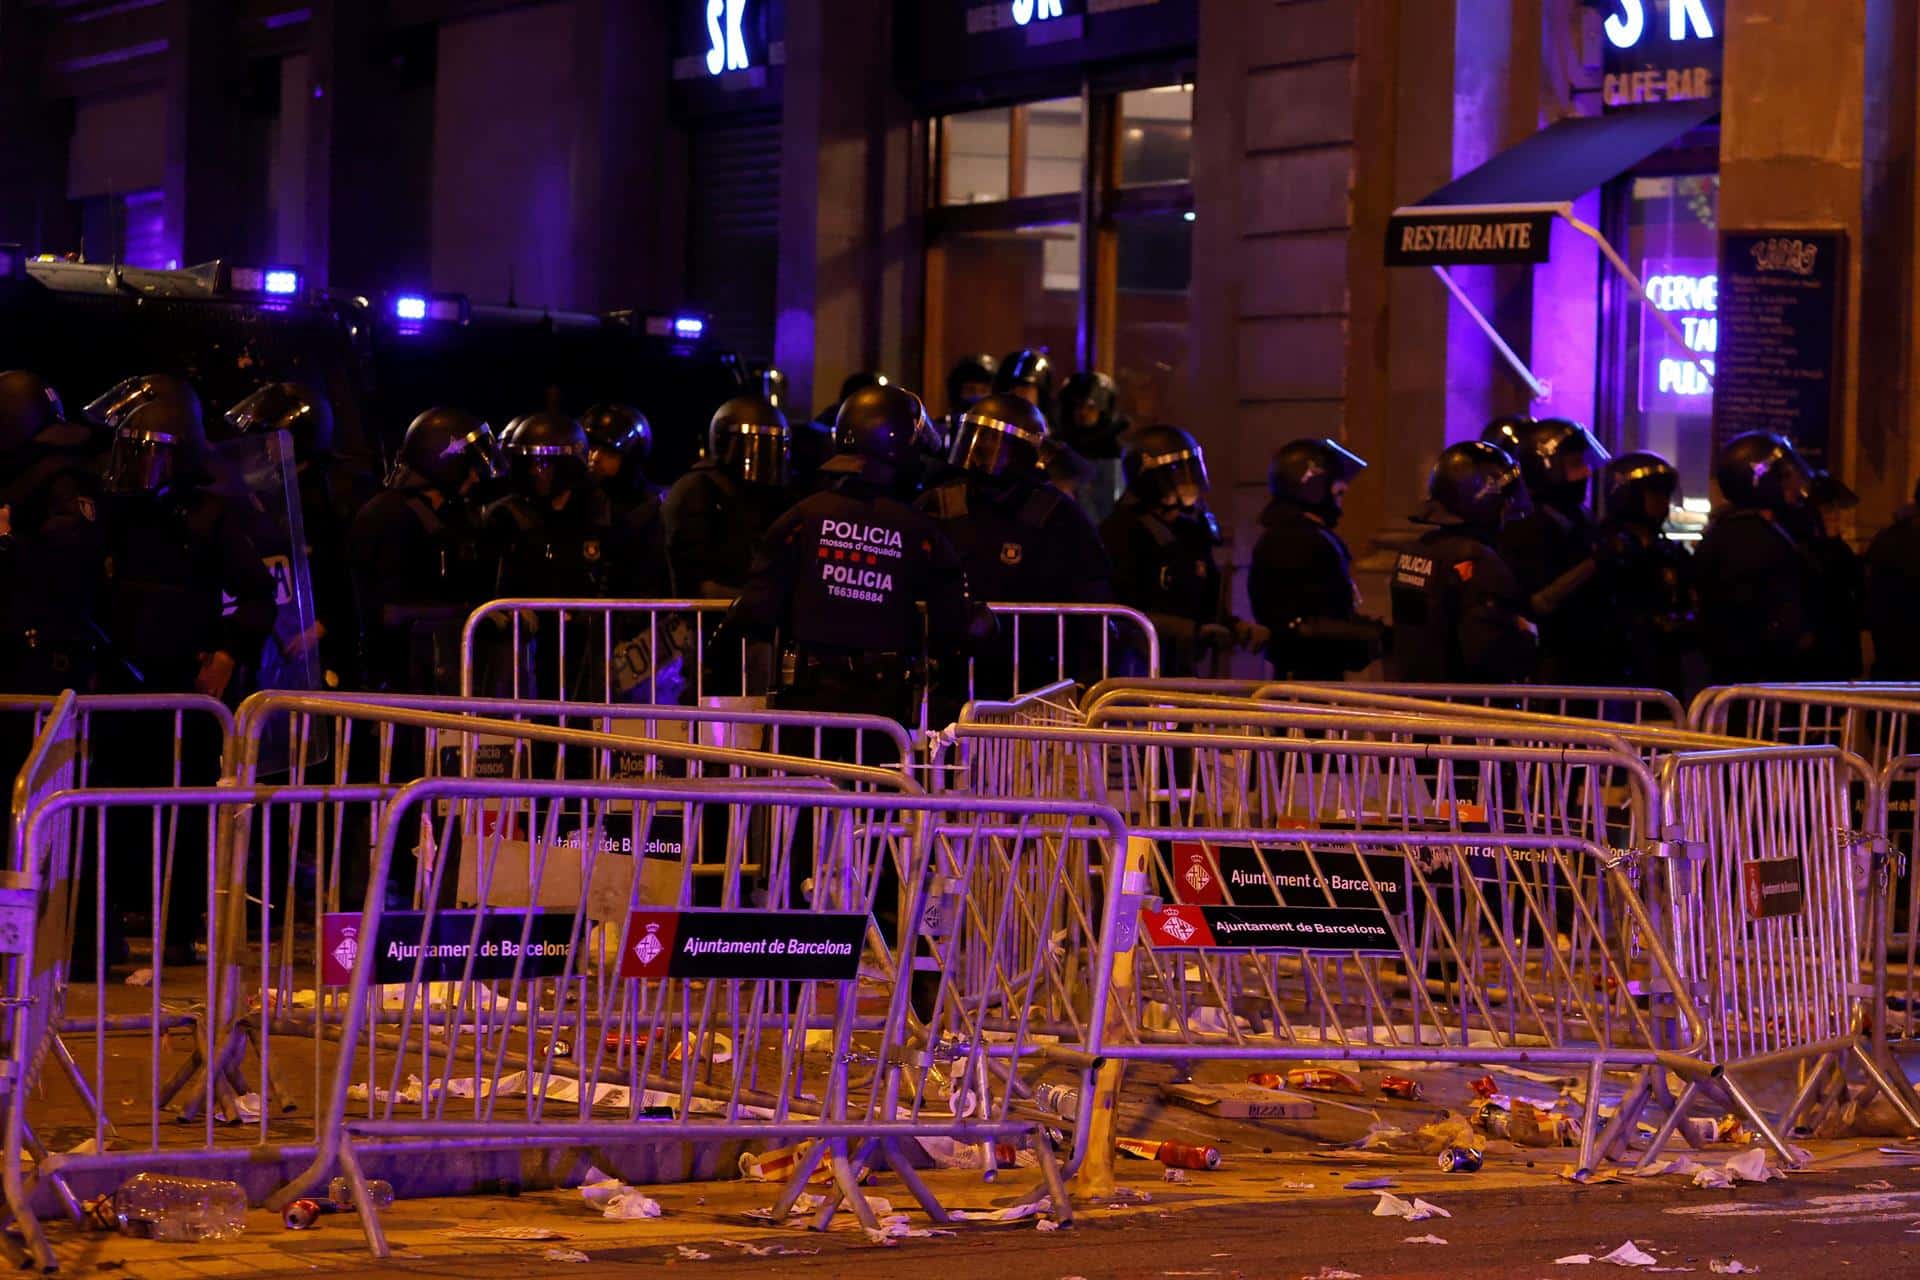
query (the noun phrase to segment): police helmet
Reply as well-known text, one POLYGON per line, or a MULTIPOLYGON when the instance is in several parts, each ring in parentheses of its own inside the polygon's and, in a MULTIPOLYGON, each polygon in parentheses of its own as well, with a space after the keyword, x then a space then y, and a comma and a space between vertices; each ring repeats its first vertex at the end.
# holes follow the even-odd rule
POLYGON ((579 423, 561 411, 543 410, 520 419, 501 437, 500 448, 507 461, 510 477, 516 490, 526 497, 547 498, 576 487, 586 478, 589 449, 588 436, 579 423))
POLYGON ((890 381, 886 374, 873 370, 861 370, 850 374, 844 379, 839 389, 838 400, 842 402, 861 390, 888 385, 890 381))
POLYGON ((957 413, 971 406, 992 393, 998 363, 990 354, 980 353, 964 356, 953 365, 946 378, 947 406, 949 412, 957 413))
POLYGON ((197 457, 197 421, 182 412, 179 405, 166 401, 152 400, 138 404, 122 415, 115 431, 102 481, 104 492, 117 495, 150 494, 167 488, 182 469, 181 459, 197 457))
POLYGON ((329 399, 312 388, 293 382, 277 382, 261 387, 228 409, 222 417, 235 434, 244 435, 286 430, 293 440, 296 458, 303 461, 329 455, 333 446, 334 416, 329 399))
POLYGON ((65 410, 55 389, 36 374, 23 370, 0 371, 0 457, 31 442, 48 428, 65 422, 65 410))
POLYGON ((1803 503, 1814 472, 1787 438, 1772 433, 1758 431, 1735 436, 1724 446, 1717 461, 1716 476, 1723 494, 1735 508, 1779 511, 1803 503))
POLYGON ((1480 436, 1481 441, 1493 444, 1516 459, 1522 454, 1524 437, 1536 423, 1530 415, 1506 414, 1493 418, 1483 429, 1480 436))
POLYGON ((1025 348, 1009 354, 998 363, 992 390, 997 393, 1012 393, 1032 400, 1051 421, 1055 395, 1055 374, 1050 359, 1044 351, 1025 348))
POLYGON ((652 432, 649 420, 638 409, 623 404, 602 402, 588 407, 580 421, 592 454, 610 456, 620 460, 623 466, 643 463, 651 452, 652 432))
POLYGON ((117 429, 123 419, 138 406, 153 401, 169 404, 178 414, 192 417, 191 434, 197 440, 204 440, 203 414, 199 396, 187 380, 172 373, 151 373, 126 378, 87 404, 82 411, 87 420, 110 429, 117 429))
POLYGON ((760 364, 749 367, 749 385, 757 384, 761 395, 777 406, 785 406, 789 393, 789 381, 786 374, 777 367, 770 364, 760 364))
POLYGON ((1610 460, 1605 467, 1603 484, 1606 509, 1610 516, 1637 522, 1665 523, 1667 509, 1681 499, 1681 479, 1677 468, 1660 454, 1646 451, 1624 453, 1610 460))
POLYGON ((709 425, 708 456, 718 466, 746 483, 776 487, 786 484, 789 472, 792 433, 786 416, 765 396, 743 395, 725 402, 715 413, 709 425))
POLYGON ((835 454, 819 468, 824 473, 857 474, 876 484, 889 484, 914 465, 937 437, 918 396, 898 385, 888 384, 860 389, 843 401, 836 417, 834 433, 835 454))
POLYGON ((1301 438, 1284 445, 1274 454, 1269 471, 1269 487, 1273 498, 1291 502, 1330 521, 1336 520, 1341 512, 1341 501, 1335 486, 1341 482, 1349 482, 1369 465, 1365 461, 1330 438, 1301 438))
POLYGON ((1544 499, 1558 495, 1570 496, 1576 491, 1583 494, 1594 470, 1605 464, 1611 455, 1584 425, 1565 418, 1549 418, 1534 421, 1521 430, 1518 448, 1506 450, 1520 465, 1524 483, 1535 498, 1544 499))
POLYGON ((390 485, 410 489, 433 488, 452 498, 459 495, 471 477, 485 481, 499 478, 503 469, 495 436, 486 422, 463 410, 439 405, 420 413, 407 428, 390 485))
POLYGON ((1158 425, 1143 429, 1134 435, 1122 460, 1122 471, 1128 490, 1150 506, 1176 504, 1184 508, 1196 508, 1210 487, 1202 448, 1188 432, 1170 425, 1158 425))
POLYGON ((1020 397, 998 392, 984 398, 958 414, 948 457, 953 466, 972 473, 991 476, 1032 473, 1040 463, 1040 451, 1047 437, 1046 422, 1037 406, 1020 397))
POLYGON ((1452 444, 1439 455, 1429 481, 1429 495, 1435 507, 1460 523, 1481 527, 1497 527, 1507 515, 1522 513, 1531 508, 1519 467, 1510 455, 1496 445, 1482 440, 1452 444))

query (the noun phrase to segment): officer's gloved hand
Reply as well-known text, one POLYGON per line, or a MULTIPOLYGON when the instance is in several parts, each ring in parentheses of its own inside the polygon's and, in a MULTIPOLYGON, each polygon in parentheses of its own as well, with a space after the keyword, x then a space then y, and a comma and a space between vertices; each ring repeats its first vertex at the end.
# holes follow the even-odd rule
POLYGON ((1270 629, 1257 623, 1236 619, 1233 625, 1234 642, 1241 648, 1250 652, 1258 652, 1264 650, 1272 638, 1270 629))
POLYGON ((1235 642, 1235 632, 1233 628, 1219 623, 1207 623, 1199 626, 1196 633, 1196 642, 1201 649, 1224 652, 1231 649, 1235 642))

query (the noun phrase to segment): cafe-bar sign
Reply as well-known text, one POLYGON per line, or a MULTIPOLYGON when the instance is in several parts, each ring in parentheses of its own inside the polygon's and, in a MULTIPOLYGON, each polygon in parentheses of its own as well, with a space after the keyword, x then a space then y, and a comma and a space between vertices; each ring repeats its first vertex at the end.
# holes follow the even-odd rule
POLYGON ((1602 99, 1607 111, 1626 110, 1655 103, 1715 99, 1719 97, 1725 0, 1598 0, 1603 64, 1602 99))

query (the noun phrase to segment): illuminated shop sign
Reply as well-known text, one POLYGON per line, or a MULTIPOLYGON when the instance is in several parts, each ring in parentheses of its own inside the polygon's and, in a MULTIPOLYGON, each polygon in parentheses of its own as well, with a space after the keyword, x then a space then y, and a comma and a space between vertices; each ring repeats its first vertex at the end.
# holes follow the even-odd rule
POLYGON ((671 78, 684 87, 703 86, 732 95, 766 86, 768 73, 784 64, 784 0, 678 0, 671 78))
POLYGON ((1714 369, 1719 333, 1719 275, 1712 259, 1649 259, 1642 264, 1642 278, 1650 307, 1666 315, 1680 332, 1684 347, 1650 314, 1643 316, 1641 331, 1640 409, 1644 412, 1703 415, 1711 413, 1713 386, 1692 357, 1699 356, 1709 373, 1714 369))
POLYGON ((1011 17, 1016 26, 1025 26, 1036 21, 1043 21, 1064 16, 1061 0, 1011 0, 1011 17))
POLYGON ((747 0, 706 0, 706 20, 711 43, 706 56, 706 67, 709 75, 717 76, 729 71, 748 69, 751 65, 742 26, 747 0))
POLYGON ((1604 71, 1601 96, 1607 109, 1614 110, 1664 102, 1715 99, 1719 96, 1724 0, 1606 0, 1600 5, 1604 71))

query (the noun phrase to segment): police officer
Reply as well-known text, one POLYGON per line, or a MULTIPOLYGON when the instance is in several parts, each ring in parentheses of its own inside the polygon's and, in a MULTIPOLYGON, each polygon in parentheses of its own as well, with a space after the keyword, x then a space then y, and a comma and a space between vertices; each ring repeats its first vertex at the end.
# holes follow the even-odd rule
POLYGON ((92 434, 84 424, 68 423, 62 402, 53 388, 30 371, 0 372, 0 690, 19 693, 54 693, 67 688, 90 690, 102 652, 98 620, 106 557, 105 533, 99 518, 98 485, 92 466, 92 434))
POLYGON ((1733 438, 1722 449, 1715 474, 1730 506, 1714 518, 1697 549, 1695 563, 1701 598, 1702 639, 1713 681, 1721 684, 1802 679, 1814 641, 1806 602, 1814 564, 1784 525, 1781 518, 1806 502, 1812 471, 1787 439, 1767 432, 1751 432, 1733 438))
POLYGON ((1425 519, 1436 525, 1399 555, 1391 588, 1395 679, 1412 683, 1514 683, 1530 678, 1537 656, 1538 630, 1526 615, 1526 598, 1515 575, 1495 548, 1507 520, 1528 510, 1528 498, 1517 462, 1496 446, 1481 440, 1454 444, 1441 453, 1429 480, 1430 507, 1425 519))
POLYGON ((490 596, 493 584, 481 551, 478 522, 469 498, 482 479, 494 479, 501 470, 496 442, 488 425, 463 410, 438 406, 421 413, 409 426, 386 488, 359 511, 349 530, 347 547, 358 607, 363 667, 371 689, 393 692, 458 693, 460 631, 467 614, 490 596))
POLYGON ((581 420, 589 443, 589 468, 611 508, 614 535, 608 586, 613 597, 629 599, 660 599, 672 596, 672 576, 666 559, 661 490, 650 483, 644 469, 652 444, 651 424, 639 410, 626 405, 603 403, 589 407, 581 420))
POLYGON ((1081 372, 1070 375, 1059 393, 1059 407, 1055 433, 1076 452, 1088 460, 1115 459, 1120 457, 1119 439, 1129 424, 1117 411, 1118 393, 1112 378, 1102 372, 1081 372))
POLYGON ((1518 462, 1531 503, 1531 510, 1508 521, 1500 534, 1499 551, 1527 596, 1529 613, 1539 624, 1541 648, 1537 676, 1548 683, 1585 684, 1601 678, 1615 646, 1606 620, 1603 594, 1595 584, 1597 531, 1588 507, 1594 473, 1610 456, 1585 426, 1562 417, 1537 420, 1495 419, 1482 438, 1512 436, 1517 443, 1507 452, 1518 462))
POLYGON ((1873 640, 1872 678, 1877 681, 1920 682, 1920 485, 1916 486, 1912 503, 1900 509, 1892 523, 1873 538, 1866 555, 1867 581, 1867 616, 1873 640))
POLYGON ((947 412, 950 422, 957 419, 958 415, 992 393, 998 362, 989 353, 978 353, 961 357, 949 371, 946 378, 947 412))
POLYGON ((285 430, 293 445, 305 554, 313 595, 311 624, 304 634, 287 637, 282 643, 288 658, 297 660, 310 651, 317 653, 326 687, 358 687, 359 679, 353 667, 357 658, 351 571, 347 561, 346 536, 353 514, 369 495, 359 494, 355 476, 338 462, 334 447, 335 421, 331 401, 315 388, 291 381, 264 385, 229 409, 224 416, 228 426, 241 437, 285 430))
POLYGON ((710 421, 707 452, 668 492, 663 511, 668 554, 676 595, 697 598, 735 598, 751 566, 757 542, 785 507, 792 433, 784 413, 763 396, 744 395, 725 402, 710 421))
POLYGON ((729 627, 763 637, 777 631, 784 646, 779 706, 887 715, 906 723, 912 721, 919 691, 918 661, 923 651, 936 661, 960 655, 970 639, 992 625, 969 600, 959 555, 934 519, 902 501, 898 485, 931 428, 919 399, 901 387, 889 385, 858 390, 841 405, 835 428, 836 455, 825 464, 831 487, 802 500, 773 522, 727 620, 729 627))
POLYGON ((1269 471, 1270 504, 1261 516, 1264 531, 1253 552, 1247 585, 1254 619, 1271 633, 1266 653, 1278 679, 1336 681, 1369 665, 1380 653, 1384 629, 1378 621, 1360 616, 1348 547, 1335 530, 1343 514, 1344 498, 1352 480, 1368 466, 1365 461, 1329 438, 1293 440, 1275 453, 1269 471))
POLYGON ((1127 490, 1100 530, 1113 565, 1116 599, 1149 615, 1159 636, 1162 675, 1194 675, 1201 656, 1238 646, 1253 651, 1262 650, 1270 639, 1266 628, 1233 617, 1225 608, 1215 549, 1221 541, 1217 523, 1203 503, 1209 484, 1202 448, 1187 432, 1163 424, 1137 432, 1121 462, 1127 490))
POLYGON ((1806 503, 1783 512, 1782 524, 1812 560, 1816 570, 1808 580, 1809 595, 1806 604, 1813 642, 1803 673, 1807 680, 1841 682, 1860 680, 1863 669, 1862 634, 1865 628, 1865 564, 1846 539, 1833 532, 1840 513, 1858 507, 1859 497, 1843 481, 1824 468, 1816 470, 1810 479, 1806 503))
MULTIPOLYGON (((918 508, 934 517, 958 550, 971 592, 980 600, 1000 602, 1103 602, 1111 599, 1110 566, 1098 533, 1081 509, 1054 485, 1044 482, 1039 468, 1047 427, 1036 406, 1016 396, 998 394, 985 397, 959 415, 947 458, 955 474, 920 497, 918 508)), ((1051 680, 1061 668, 1084 679, 1091 675, 1082 660, 1097 634, 1085 627, 1069 628, 1069 652, 1060 654, 1056 627, 1035 621, 1021 627, 1020 668, 1024 684, 1035 685, 1051 680)), ((976 664, 975 694, 1002 698, 1014 692, 1008 654, 996 651, 976 664)))
POLYGON ((1599 584, 1609 622, 1606 635, 1612 660, 1600 674, 1602 683, 1667 690, 1682 696, 1696 687, 1702 674, 1697 668, 1697 598, 1691 554, 1664 533, 1671 509, 1681 498, 1681 479, 1675 466, 1654 452, 1630 452, 1609 460, 1602 475, 1605 513, 1599 532, 1600 543, 1619 549, 1599 584))

